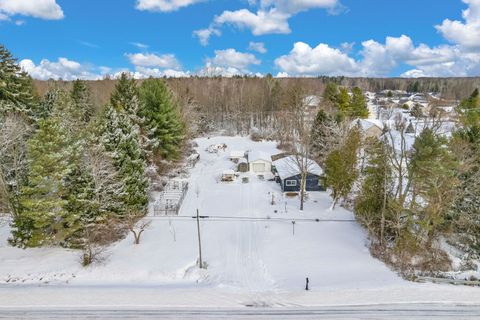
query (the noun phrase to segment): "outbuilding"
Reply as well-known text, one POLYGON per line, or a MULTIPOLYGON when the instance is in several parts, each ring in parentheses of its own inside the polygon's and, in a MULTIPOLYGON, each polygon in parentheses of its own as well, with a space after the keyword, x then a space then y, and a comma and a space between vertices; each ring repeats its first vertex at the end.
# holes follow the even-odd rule
POLYGON ((238 161, 238 165, 237 168, 238 172, 240 172, 244 173, 249 171, 249 166, 248 162, 246 158, 242 158, 238 161))
POLYGON ((230 152, 229 159, 234 162, 237 163, 239 162, 239 160, 245 157, 245 153, 244 151, 234 150, 230 152))
POLYGON ((266 173, 271 172, 272 163, 271 156, 271 155, 261 151, 253 151, 248 154, 249 169, 251 173, 262 174, 266 173))
POLYGON ((281 186, 282 192, 300 192, 301 184, 301 179, 302 167, 307 172, 305 190, 308 191, 325 191, 326 189, 324 185, 322 168, 313 160, 305 158, 298 158, 294 156, 287 156, 289 157, 282 158, 273 162, 273 171, 276 175, 277 181, 281 186))

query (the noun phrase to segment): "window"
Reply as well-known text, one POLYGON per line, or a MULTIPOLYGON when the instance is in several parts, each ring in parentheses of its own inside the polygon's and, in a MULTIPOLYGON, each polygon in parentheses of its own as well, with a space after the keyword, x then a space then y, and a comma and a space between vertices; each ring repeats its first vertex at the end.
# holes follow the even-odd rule
POLYGON ((286 180, 286 186, 297 186, 297 181, 295 180, 286 180))

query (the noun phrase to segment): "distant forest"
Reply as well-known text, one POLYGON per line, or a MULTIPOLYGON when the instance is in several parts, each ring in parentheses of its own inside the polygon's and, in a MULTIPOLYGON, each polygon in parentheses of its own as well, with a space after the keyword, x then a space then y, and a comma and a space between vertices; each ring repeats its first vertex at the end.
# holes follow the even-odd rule
MULTIPOLYGON (((416 79, 394 78, 358 78, 336 77, 301 78, 274 78, 269 75, 263 78, 251 77, 243 77, 223 78, 219 77, 209 78, 196 77, 184 78, 171 78, 165 79, 181 104, 196 104, 207 109, 202 111, 219 112, 233 112, 237 111, 256 112, 260 111, 267 112, 278 110, 282 102, 282 96, 288 92, 292 87, 299 88, 306 94, 317 95, 321 96, 327 83, 333 82, 341 86, 358 87, 364 91, 401 90, 412 92, 438 92, 442 94, 443 98, 460 100, 470 95, 474 89, 480 87, 480 78, 424 78, 416 79)), ((117 80, 106 79, 95 81, 86 81, 92 92, 92 101, 95 105, 100 106, 108 102, 117 80)), ((58 80, 41 81, 35 80, 34 84, 40 96, 44 95, 48 90, 56 86, 61 88, 70 89, 73 82, 58 80)))

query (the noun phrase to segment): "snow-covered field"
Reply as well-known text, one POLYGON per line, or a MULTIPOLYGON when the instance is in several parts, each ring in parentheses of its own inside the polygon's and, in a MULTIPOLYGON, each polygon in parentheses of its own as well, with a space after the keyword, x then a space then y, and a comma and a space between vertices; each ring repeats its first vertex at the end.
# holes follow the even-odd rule
POLYGON ((273 181, 262 180, 249 173, 242 174, 249 177, 249 183, 242 183, 241 179, 226 183, 220 181, 221 171, 235 167, 227 158, 230 150, 258 150, 272 154, 279 153, 274 142, 254 142, 244 137, 214 137, 197 139, 200 160, 190 174, 189 189, 178 218, 153 218, 152 225, 144 232, 140 245, 134 245, 131 235, 108 248, 103 262, 86 268, 80 266, 80 252, 57 248, 25 249, 13 248, 7 245, 8 225, 0 226, 0 307, 41 306, 47 305, 88 307, 99 306, 237 307, 246 305, 261 306, 312 306, 397 303, 457 303, 480 304, 480 290, 476 288, 412 283, 403 280, 381 262, 371 257, 368 251, 366 233, 353 219, 352 213, 340 208, 330 211, 331 201, 327 193, 310 193, 304 212, 299 212, 299 199, 283 197, 279 185, 273 181), (202 215, 225 217, 201 220, 203 258, 209 266, 206 270, 199 270, 196 266, 198 247, 195 215, 197 207, 202 215), (228 146, 226 150, 217 154, 204 151, 208 146, 222 142, 228 146), (314 219, 347 220, 322 222, 306 221, 301 219, 314 219), (311 291, 304 290, 306 276, 310 279, 311 291), (294 234, 292 221, 296 221, 294 234), (271 204, 273 193, 275 204, 271 204))

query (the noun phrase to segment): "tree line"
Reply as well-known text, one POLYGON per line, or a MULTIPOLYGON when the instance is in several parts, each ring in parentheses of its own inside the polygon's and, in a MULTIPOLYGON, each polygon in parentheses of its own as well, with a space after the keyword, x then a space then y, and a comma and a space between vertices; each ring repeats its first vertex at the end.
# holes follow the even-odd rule
MULTIPOLYGON (((163 79, 148 79, 139 84, 127 74, 122 74, 116 83, 108 102, 100 107, 92 103, 91 92, 86 81, 75 80, 69 90, 59 87, 53 87, 42 96, 36 94, 32 81, 27 74, 23 73, 15 60, 5 47, 0 46, 0 211, 11 215, 11 244, 20 247, 34 247, 50 245, 89 249, 92 243, 107 241, 104 237, 108 233, 113 239, 123 236, 124 227, 110 232, 104 231, 111 227, 134 223, 146 214, 149 185, 163 162, 175 161, 181 157, 186 129, 179 105, 163 79)), ((87 254, 85 263, 89 263, 87 254)))
POLYGON ((433 272, 450 270, 451 264, 444 242, 464 252, 463 267, 476 269, 472 261, 480 257, 480 111, 480 97, 477 89, 457 106, 458 120, 452 128, 452 122, 446 122, 432 114, 419 127, 400 119, 385 125, 381 136, 365 136, 360 128, 352 122, 352 117, 344 117, 345 112, 342 106, 342 95, 336 88, 336 84, 329 84, 324 94, 324 107, 319 112, 312 127, 310 143, 313 157, 324 166, 326 185, 332 190, 333 206, 340 202, 353 210, 358 221, 365 226, 372 242, 372 253, 409 276, 416 271, 433 272))

